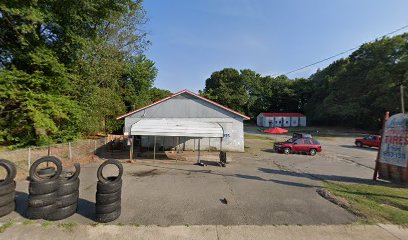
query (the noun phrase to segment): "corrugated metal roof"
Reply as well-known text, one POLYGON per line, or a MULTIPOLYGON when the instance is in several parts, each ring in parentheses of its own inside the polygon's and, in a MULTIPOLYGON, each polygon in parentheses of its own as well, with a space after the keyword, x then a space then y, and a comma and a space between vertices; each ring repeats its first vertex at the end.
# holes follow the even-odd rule
POLYGON ((183 90, 181 91, 176 93, 172 95, 167 97, 148 105, 130 112, 123 115, 117 117, 116 119, 120 119, 133 114, 149 107, 160 103, 164 101, 179 95, 183 93, 187 93, 191 95, 201 99, 217 106, 235 114, 240 116, 245 119, 248 120, 251 118, 247 116, 222 105, 208 99, 192 92, 188 90, 183 90))
POLYGON ((171 119, 142 119, 136 123, 131 126, 131 135, 158 136, 174 136, 197 137, 210 137, 219 138, 223 137, 223 129, 218 123, 191 121, 171 119))
POLYGON ((305 115, 300 113, 259 113, 265 117, 305 117, 305 115))

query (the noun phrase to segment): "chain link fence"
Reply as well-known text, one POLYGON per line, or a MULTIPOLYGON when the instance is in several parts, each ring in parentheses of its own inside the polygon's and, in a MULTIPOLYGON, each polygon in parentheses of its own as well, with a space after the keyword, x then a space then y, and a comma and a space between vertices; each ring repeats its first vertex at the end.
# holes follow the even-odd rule
MULTIPOLYGON (((58 157, 62 162, 65 167, 70 167, 74 165, 74 163, 79 163, 83 164, 96 161, 97 155, 106 151, 106 145, 108 138, 104 137, 105 138, 93 139, 89 139, 66 143, 40 147, 33 147, 9 151, 4 151, 0 152, 0 159, 6 159, 15 163, 17 168, 17 179, 22 179, 27 177, 31 164, 39 158, 50 155, 58 157)), ((0 169, 0 176, 6 175, 2 171, 4 169, 0 169)))

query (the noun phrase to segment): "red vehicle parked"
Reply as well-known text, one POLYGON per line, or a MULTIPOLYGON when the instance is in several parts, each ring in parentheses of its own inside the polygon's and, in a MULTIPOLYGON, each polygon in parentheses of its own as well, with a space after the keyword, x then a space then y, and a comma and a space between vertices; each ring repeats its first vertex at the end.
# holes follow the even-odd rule
POLYGON ((291 138, 285 142, 275 143, 274 147, 276 152, 282 152, 286 154, 289 154, 293 152, 298 153, 308 153, 313 156, 316 155, 317 152, 321 152, 322 149, 320 144, 317 140, 310 138, 291 138))
POLYGON ((381 136, 379 135, 370 135, 368 136, 363 138, 359 138, 355 139, 355 145, 359 147, 367 146, 368 147, 380 147, 381 141, 381 136))

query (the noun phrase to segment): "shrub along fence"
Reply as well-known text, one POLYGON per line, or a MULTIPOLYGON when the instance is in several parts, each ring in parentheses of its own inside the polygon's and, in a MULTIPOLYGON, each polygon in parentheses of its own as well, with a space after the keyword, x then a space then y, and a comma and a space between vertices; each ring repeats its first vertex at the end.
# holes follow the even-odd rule
MULTIPOLYGON (((16 165, 18 172, 17 178, 19 179, 27 177, 31 164, 38 159, 45 156, 55 156, 61 160, 64 166, 68 167, 72 166, 76 163, 88 163, 94 161, 95 155, 105 150, 105 147, 108 140, 107 136, 99 139, 88 139, 72 142, 39 147, 32 147, 21 149, 0 152, 0 159, 6 159, 12 161, 16 165)), ((4 173, 0 172, 1 177, 4 173)))

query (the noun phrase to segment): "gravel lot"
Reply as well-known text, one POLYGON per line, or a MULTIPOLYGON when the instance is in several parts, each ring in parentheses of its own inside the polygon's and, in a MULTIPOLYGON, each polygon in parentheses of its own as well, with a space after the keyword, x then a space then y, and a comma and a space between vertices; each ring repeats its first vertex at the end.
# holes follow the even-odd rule
MULTIPOLYGON (((113 223, 149 225, 251 225, 292 224, 310 225, 319 224, 344 224, 356 221, 357 217, 319 196, 315 189, 320 186, 322 179, 350 183, 370 183, 377 151, 370 149, 358 149, 354 147, 354 136, 319 138, 323 147, 323 152, 314 157, 306 155, 296 154, 286 155, 274 153, 271 141, 254 137, 246 138, 246 153, 229 153, 232 162, 226 168, 210 165, 203 167, 193 165, 194 161, 145 160, 132 163, 124 163, 124 170, 122 197, 122 216, 113 223), (223 198, 227 198, 227 204, 223 203, 223 198)), ((63 222, 92 223, 96 186, 96 171, 99 164, 82 165, 79 212, 63 222)), ((10 220, 23 221, 27 195, 28 181, 22 181, 17 183, 18 197, 18 211, 0 219, 0 223, 10 220)), ((203 153, 203 160, 215 159, 216 153, 203 153)), ((280 139, 288 136, 279 136, 280 139)))

